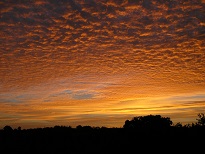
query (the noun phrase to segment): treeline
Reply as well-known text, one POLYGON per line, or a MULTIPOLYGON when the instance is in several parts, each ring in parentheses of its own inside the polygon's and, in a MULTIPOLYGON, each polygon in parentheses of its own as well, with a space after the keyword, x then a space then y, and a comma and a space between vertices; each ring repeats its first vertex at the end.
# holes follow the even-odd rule
MULTIPOLYGON (((123 128, 128 129, 165 129, 170 127, 185 128, 204 127, 205 127, 205 117, 204 113, 199 113, 198 116, 199 117, 195 119, 198 120, 194 123, 182 125, 181 121, 175 124, 171 121, 170 117, 163 117, 160 115, 154 115, 138 116, 134 117, 130 120, 126 120, 124 126, 123 124, 123 128)), ((73 127, 69 126, 61 126, 57 125, 53 127, 38 128, 34 128, 37 130, 42 129, 70 129, 73 127)), ((99 127, 85 126, 79 125, 74 129, 104 129, 107 127, 99 127)), ((4 130, 5 132, 9 132, 13 130, 13 129, 11 126, 7 125, 0 131, 4 130)), ((14 129, 16 132, 17 130, 20 131, 21 129, 20 125, 19 127, 14 129)), ((31 129, 29 130, 33 130, 35 129, 31 129)))
POLYGON ((195 123, 183 125, 179 123, 174 124, 169 117, 163 117, 159 115, 151 115, 134 117, 130 120, 126 120, 121 128, 112 127, 114 128, 83 126, 79 125, 73 129, 71 126, 58 126, 41 128, 23 129, 20 127, 14 129, 9 126, 5 126, 0 132, 0 145, 2 151, 6 151, 5 153, 43 153, 62 153, 81 154, 94 153, 98 154, 119 153, 133 153, 143 152, 143 153, 157 151, 162 151, 165 149, 164 153, 168 152, 169 154, 173 149, 173 152, 179 152, 181 149, 182 153, 187 152, 194 149, 193 153, 197 153, 204 147, 205 129, 205 117, 203 113, 199 113, 195 123))

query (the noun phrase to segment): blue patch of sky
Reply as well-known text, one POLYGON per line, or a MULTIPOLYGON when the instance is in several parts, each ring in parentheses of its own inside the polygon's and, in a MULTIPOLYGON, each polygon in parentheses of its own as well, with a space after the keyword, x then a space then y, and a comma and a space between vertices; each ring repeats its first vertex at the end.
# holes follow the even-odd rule
POLYGON ((87 92, 88 91, 79 91, 77 92, 72 95, 72 99, 80 100, 87 99, 93 99, 95 95, 95 94, 87 92))
POLYGON ((15 99, 10 98, 12 99, 0 99, 0 103, 19 103, 23 101, 13 98, 15 99))
POLYGON ((71 90, 63 90, 63 91, 53 94, 52 94, 48 97, 57 97, 63 95, 69 95, 73 93, 73 91, 71 90))
POLYGON ((36 95, 26 94, 19 95, 15 95, 3 94, 4 95, 0 95, 1 99, 0 97, 0 103, 21 103, 26 101, 27 100, 33 99, 36 98, 36 95))
POLYGON ((64 94, 72 94, 73 93, 72 90, 65 90, 61 92, 64 94))
POLYGON ((64 97, 66 95, 72 99, 77 100, 92 99, 94 98, 95 94, 89 91, 85 90, 77 91, 67 90, 63 90, 63 91, 50 95, 49 98, 44 100, 44 102, 49 102, 53 99, 51 98, 58 97, 64 97))

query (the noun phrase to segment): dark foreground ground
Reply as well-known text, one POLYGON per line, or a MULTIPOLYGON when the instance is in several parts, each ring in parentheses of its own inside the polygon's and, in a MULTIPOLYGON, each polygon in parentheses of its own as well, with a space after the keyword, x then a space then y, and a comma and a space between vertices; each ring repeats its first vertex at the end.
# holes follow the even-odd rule
POLYGON ((111 154, 126 153, 124 154, 135 153, 169 153, 183 153, 181 154, 190 153, 203 153, 205 145, 205 127, 195 128, 173 128, 157 130, 143 129, 139 130, 135 129, 113 128, 95 128, 86 127, 78 129, 74 128, 64 127, 60 127, 48 128, 43 128, 23 130, 14 130, 10 131, 0 130, 0 153, 5 154, 48 154, 111 154))

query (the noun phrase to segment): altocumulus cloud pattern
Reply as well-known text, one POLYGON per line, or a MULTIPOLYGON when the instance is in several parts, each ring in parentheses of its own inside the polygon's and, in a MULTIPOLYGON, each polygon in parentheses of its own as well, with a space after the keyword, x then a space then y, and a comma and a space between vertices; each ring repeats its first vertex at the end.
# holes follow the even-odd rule
MULTIPOLYGON (((9 118, 14 111, 12 105, 17 105, 19 109, 27 107, 21 103, 29 103, 35 105, 41 102, 47 103, 52 102, 75 104, 76 101, 91 100, 94 105, 97 102, 106 102, 107 108, 114 107, 111 105, 114 101, 118 105, 127 102, 133 105, 136 98, 147 96, 164 95, 175 96, 184 92, 191 92, 193 97, 199 96, 195 92, 200 92, 200 97, 204 98, 205 70, 205 2, 201 0, 105 0, 27 0, 4 0, 0 2, 1 15, 0 22, 1 35, 0 56, 1 77, 0 84, 0 98, 1 104, 4 109, 4 120, 9 118)), ((60 117, 65 114, 68 109, 72 111, 78 107, 64 108, 66 110, 59 113, 60 117)), ((54 113, 53 109, 50 111, 51 106, 41 107, 43 111, 46 107, 50 112, 54 113)), ((122 106, 119 110, 126 108, 130 108, 130 106, 122 106)), ((59 110, 62 110, 62 104, 58 104, 59 110)), ((29 107, 36 112, 37 107, 29 107)), ((17 113, 20 118, 24 113, 17 113)), ((104 111, 96 109, 95 111, 104 111)))

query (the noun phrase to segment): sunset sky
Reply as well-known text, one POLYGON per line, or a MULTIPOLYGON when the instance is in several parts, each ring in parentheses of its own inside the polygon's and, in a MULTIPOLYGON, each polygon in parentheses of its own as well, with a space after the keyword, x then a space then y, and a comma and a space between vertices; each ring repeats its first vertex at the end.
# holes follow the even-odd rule
POLYGON ((196 122, 197 113, 205 113, 205 0, 1 0, 0 5, 1 16, 0 23, 0 128, 9 125, 15 128, 19 126, 23 128, 48 127, 58 125, 72 126, 83 125, 113 127, 122 127, 125 121, 134 117, 152 114, 158 114, 165 117, 170 117, 174 123, 180 122, 184 124, 196 122))

